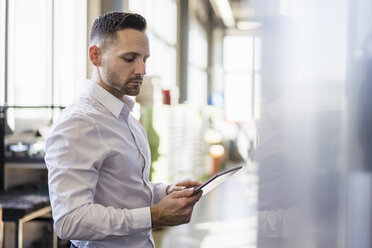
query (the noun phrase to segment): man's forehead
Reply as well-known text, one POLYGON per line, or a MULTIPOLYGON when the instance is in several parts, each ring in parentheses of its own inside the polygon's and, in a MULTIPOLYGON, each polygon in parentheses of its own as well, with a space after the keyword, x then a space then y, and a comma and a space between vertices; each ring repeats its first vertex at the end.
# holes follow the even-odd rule
MULTIPOLYGON (((116 33, 116 37, 114 41, 115 44, 118 49, 123 50, 132 49, 142 51, 144 50, 148 52, 149 50, 149 41, 146 32, 133 29, 123 29, 125 30, 121 30, 116 33)), ((137 51, 133 51, 131 52, 135 52, 137 51)))
POLYGON ((127 28, 129 29, 125 29, 117 31, 115 37, 116 35, 116 40, 120 41, 133 42, 148 42, 148 38, 146 32, 127 28))

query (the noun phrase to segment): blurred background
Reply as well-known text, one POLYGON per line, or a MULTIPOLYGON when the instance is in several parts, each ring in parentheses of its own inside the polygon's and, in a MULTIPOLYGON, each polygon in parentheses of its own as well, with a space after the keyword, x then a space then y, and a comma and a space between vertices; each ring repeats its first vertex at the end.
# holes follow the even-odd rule
POLYGON ((371 19, 372 2, 365 0, 110 0, 0 0, 0 203, 2 210, 0 225, 0 247, 69 247, 69 241, 59 240, 53 232, 47 188, 47 171, 43 160, 45 139, 51 125, 70 102, 85 89, 85 78, 90 78, 92 69, 87 55, 89 31, 94 20, 103 13, 111 11, 128 11, 142 14, 147 20, 151 54, 147 64, 147 73, 133 113, 147 130, 151 151, 151 181, 173 183, 187 177, 204 181, 218 172, 241 164, 244 168, 220 186, 203 197, 196 206, 190 224, 152 231, 158 248, 210 248, 256 248, 309 247, 372 248, 372 151, 372 69, 372 26, 368 24, 371 19))

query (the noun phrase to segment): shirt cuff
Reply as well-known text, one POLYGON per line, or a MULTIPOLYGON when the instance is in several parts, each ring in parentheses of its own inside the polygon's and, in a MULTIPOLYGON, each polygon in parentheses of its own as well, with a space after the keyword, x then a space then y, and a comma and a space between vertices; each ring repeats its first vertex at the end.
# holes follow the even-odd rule
POLYGON ((142 230, 140 229, 146 230, 150 230, 152 226, 151 219, 151 214, 150 207, 146 207, 142 208, 132 209, 132 219, 133 229, 136 230, 142 230))
POLYGON ((158 193, 160 200, 166 196, 167 195, 166 190, 169 185, 164 184, 160 184, 159 186, 158 184, 158 193))

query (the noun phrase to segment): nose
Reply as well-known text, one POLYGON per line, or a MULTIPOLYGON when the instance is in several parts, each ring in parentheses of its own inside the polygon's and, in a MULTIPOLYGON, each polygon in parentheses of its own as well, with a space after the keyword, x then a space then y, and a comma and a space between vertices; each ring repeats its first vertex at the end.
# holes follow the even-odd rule
POLYGON ((136 65, 135 70, 135 74, 140 75, 145 75, 146 73, 146 66, 145 62, 139 60, 136 65))

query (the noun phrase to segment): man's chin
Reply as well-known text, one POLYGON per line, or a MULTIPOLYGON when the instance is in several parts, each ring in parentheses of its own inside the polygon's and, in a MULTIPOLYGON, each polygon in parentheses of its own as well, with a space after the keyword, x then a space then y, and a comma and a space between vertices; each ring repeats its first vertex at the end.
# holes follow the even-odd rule
POLYGON ((140 93, 140 89, 136 90, 138 89, 133 89, 129 90, 127 90, 123 93, 126 95, 131 96, 136 96, 140 93))

